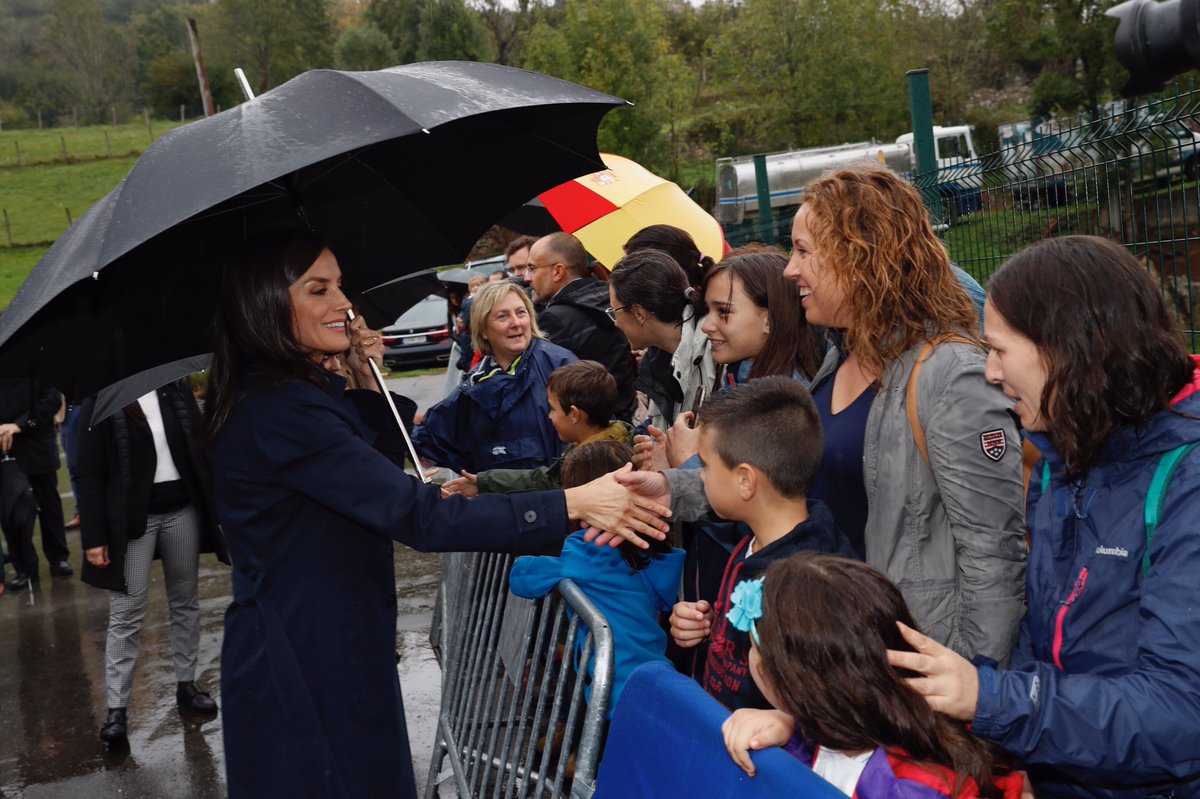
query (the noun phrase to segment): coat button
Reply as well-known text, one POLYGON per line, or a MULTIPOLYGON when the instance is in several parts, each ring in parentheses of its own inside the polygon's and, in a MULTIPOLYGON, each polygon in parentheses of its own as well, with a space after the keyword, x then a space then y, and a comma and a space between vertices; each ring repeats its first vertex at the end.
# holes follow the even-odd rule
POLYGON ((537 521, 538 516, 535 510, 527 510, 524 514, 524 518, 525 522, 531 524, 537 521))

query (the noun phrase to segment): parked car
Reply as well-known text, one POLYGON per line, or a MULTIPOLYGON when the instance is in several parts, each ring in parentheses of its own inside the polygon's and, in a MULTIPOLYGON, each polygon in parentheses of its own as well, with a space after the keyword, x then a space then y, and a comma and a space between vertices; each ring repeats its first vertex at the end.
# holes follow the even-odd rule
POLYGON ((446 298, 436 295, 430 295, 410 309, 381 331, 382 338, 385 346, 384 365, 390 369, 405 366, 448 363, 452 344, 448 324, 448 304, 446 298))

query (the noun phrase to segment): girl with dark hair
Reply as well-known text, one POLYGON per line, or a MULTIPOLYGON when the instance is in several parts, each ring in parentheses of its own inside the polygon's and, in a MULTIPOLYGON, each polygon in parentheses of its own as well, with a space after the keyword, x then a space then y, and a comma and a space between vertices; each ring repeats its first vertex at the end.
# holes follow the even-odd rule
POLYGON ((647 349, 638 374, 637 388, 649 398, 648 423, 662 429, 668 428, 680 412, 689 410, 698 389, 714 390, 718 376, 701 322, 705 309, 700 293, 690 285, 684 271, 669 254, 658 250, 644 249, 628 254, 618 262, 609 278, 610 306, 607 312, 635 350, 647 349))
MULTIPOLYGON (((702 293, 708 310, 701 328, 708 338, 712 359, 718 368, 731 367, 725 374, 725 382, 729 384, 759 377, 781 375, 799 379, 806 388, 820 365, 825 349, 822 338, 807 324, 795 285, 784 276, 788 258, 777 250, 758 246, 731 253, 707 271, 702 293)), ((691 427, 691 415, 679 416, 669 431, 651 430, 638 441, 635 462, 640 468, 664 468, 683 465, 698 452, 698 432, 691 427)))
POLYGON ((751 637, 749 673, 776 710, 741 709, 734 712, 722 727, 726 747, 736 763, 753 776, 755 772, 749 751, 782 745, 845 794, 862 799, 1019 796, 1022 781, 1019 775, 998 776, 993 770, 990 749, 959 723, 932 711, 921 697, 885 659, 888 649, 906 648, 896 622, 914 623, 900 591, 880 573, 859 561, 828 555, 799 555, 771 564, 764 577, 739 584, 729 618, 751 637))
POLYGON ((1025 765, 1037 795, 1096 797, 1200 796, 1200 613, 1195 612, 1200 583, 1200 462, 1192 451, 1200 440, 1200 362, 1187 354, 1180 331, 1156 284, 1142 264, 1119 245, 1096 237, 1071 236, 1039 242, 1011 258, 990 281, 985 309, 989 353, 987 377, 1013 400, 1023 428, 1045 458, 1032 472, 1026 517, 1032 541, 1027 582, 1028 608, 1008 670, 973 664, 910 629, 904 635, 917 653, 891 652, 892 664, 924 674, 911 682, 935 710, 972 724, 973 732, 1002 746, 1025 765))
POLYGON ((642 250, 650 249, 664 252, 672 257, 684 272, 691 286, 699 289, 703 283, 708 270, 714 266, 714 259, 709 255, 702 254, 689 233, 671 225, 660 224, 646 227, 634 234, 625 244, 623 249, 626 255, 642 250))
POLYGON ((808 325, 802 307, 797 314, 799 298, 795 285, 783 275, 789 259, 777 250, 765 248, 730 254, 706 273, 703 293, 708 310, 702 328, 708 337, 714 362, 724 365, 740 363, 745 367, 739 381, 772 375, 794 376, 808 386, 820 366, 825 348, 813 328, 808 325))
MULTIPOLYGON (((513 552, 549 552, 561 545, 568 518, 597 519, 599 526, 622 525, 611 511, 627 505, 627 493, 610 477, 570 491, 440 499, 438 486, 424 485, 401 469, 406 446, 371 381, 368 360, 382 360, 381 339, 358 319, 348 325, 338 259, 317 237, 296 230, 261 233, 225 271, 207 413, 214 501, 233 565, 233 601, 226 614, 221 670, 228 796, 416 797, 395 658, 396 600, 392 540, 426 551, 471 550, 513 552), (373 389, 347 392, 344 380, 320 366, 327 355, 349 350, 346 361, 373 389)), ((661 538, 660 508, 651 502, 637 532, 661 538)))

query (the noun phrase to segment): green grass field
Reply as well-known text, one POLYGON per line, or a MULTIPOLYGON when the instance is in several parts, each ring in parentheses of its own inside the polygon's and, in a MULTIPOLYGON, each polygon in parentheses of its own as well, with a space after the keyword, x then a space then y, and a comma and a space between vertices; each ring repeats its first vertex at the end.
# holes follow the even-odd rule
MULTIPOLYGON (((19 129, 0 132, 0 168, 64 162, 64 142, 67 162, 87 161, 141 154, 152 140, 150 133, 143 123, 113 126, 98 126, 74 128, 34 129, 19 129)), ((152 119, 151 129, 154 139, 179 126, 178 123, 152 119)))
MULTIPOLYGON (((20 285, 54 240, 66 230, 70 220, 77 219, 97 201, 114 188, 127 173, 151 140, 145 124, 134 124, 39 130, 20 129, 0 132, 0 308, 7 307, 20 285), (62 157, 64 141, 68 160, 62 157)), ((154 119, 151 130, 156 138, 180 124, 154 119)))

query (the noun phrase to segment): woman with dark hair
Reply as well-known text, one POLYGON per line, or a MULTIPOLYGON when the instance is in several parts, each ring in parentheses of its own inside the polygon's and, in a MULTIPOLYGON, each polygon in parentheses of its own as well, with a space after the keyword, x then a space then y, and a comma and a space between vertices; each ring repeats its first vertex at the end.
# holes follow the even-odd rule
POLYGON ((989 354, 987 378, 1013 399, 1024 430, 1045 458, 1032 475, 1026 516, 1032 541, 1027 582, 1028 608, 1008 670, 970 663, 910 629, 904 634, 919 654, 892 652, 892 664, 924 674, 911 682, 935 709, 972 724, 973 732, 1000 745, 1025 764, 1037 796, 1200 796, 1200 613, 1195 612, 1200 586, 1200 462, 1192 452, 1200 440, 1200 372, 1158 287, 1140 262, 1119 245, 1094 237, 1072 236, 1040 242, 1015 255, 990 279, 985 309, 989 354))
MULTIPOLYGON (((798 308, 799 297, 795 285, 783 275, 789 259, 774 248, 757 247, 734 251, 707 271, 702 293, 708 310, 701 327, 708 339, 712 359, 718 369, 729 368, 725 375, 725 383, 743 382, 752 378, 780 375, 798 379, 807 387, 820 365, 825 351, 823 340, 806 322, 804 311, 798 308)), ((634 464, 640 468, 663 468, 682 465, 698 453, 698 432, 690 426, 691 414, 679 416, 669 431, 651 430, 637 442, 634 464)))
POLYGON ((717 370, 712 360, 707 337, 701 329, 701 320, 705 310, 700 293, 690 284, 684 271, 669 254, 655 249, 642 249, 630 253, 619 261, 609 278, 610 305, 607 312, 635 350, 645 349, 662 353, 664 357, 651 360, 662 365, 649 369, 645 356, 639 372, 637 388, 649 398, 648 422, 661 429, 669 427, 680 412, 689 410, 698 389, 713 390, 717 381, 717 370))
POLYGON ((684 272, 690 286, 699 289, 703 283, 708 270, 714 265, 714 258, 710 255, 702 254, 689 233, 677 227, 664 224, 647 226, 634 234, 625 244, 623 248, 626 255, 642 250, 650 249, 664 252, 672 257, 684 272))
POLYGON ((749 751, 782 745, 845 794, 863 799, 894 799, 898 797, 995 797, 1020 795, 1021 777, 995 775, 992 751, 961 724, 934 712, 884 656, 889 649, 906 649, 896 621, 914 624, 901 592, 882 574, 859 561, 828 555, 798 555, 772 564, 764 577, 739 584, 730 618, 751 636, 750 675, 776 710, 740 709, 722 725, 726 746, 734 761, 752 776, 755 772, 749 751))
MULTIPOLYGON (((345 381, 320 366, 326 355, 348 350, 348 364, 363 376, 370 375, 367 359, 382 360, 381 340, 358 319, 348 325, 338 260, 316 235, 302 231, 276 231, 259 234, 225 270, 206 413, 215 504, 233 563, 233 601, 226 614, 221 673, 227 779, 230 797, 295 796, 416 796, 395 659, 396 600, 392 542, 397 540, 424 551, 470 550, 539 553, 560 547, 569 517, 620 525, 611 511, 627 505, 626 493, 610 477, 570 491, 440 499, 438 486, 424 485, 401 469, 406 446, 375 390, 345 392, 345 381)), ((664 527, 652 514, 666 510, 650 504, 637 532, 661 538, 664 527)))
MULTIPOLYGON (((946 249, 933 231, 920 196, 909 183, 881 165, 868 163, 834 170, 808 185, 793 225, 794 250, 785 274, 797 282, 808 322, 840 333, 811 384, 825 434, 824 462, 809 496, 823 501, 859 556, 897 583, 916 619, 930 636, 969 657, 979 654, 1004 662, 1013 648, 1023 607, 1023 580, 1026 550, 1022 522, 1023 488, 1021 450, 1008 399, 984 381, 985 354, 975 341, 977 314, 952 273, 946 249)), ((666 481, 639 473, 629 481, 648 496, 671 496, 678 520, 696 519, 707 507, 696 475, 667 470, 666 481)))

